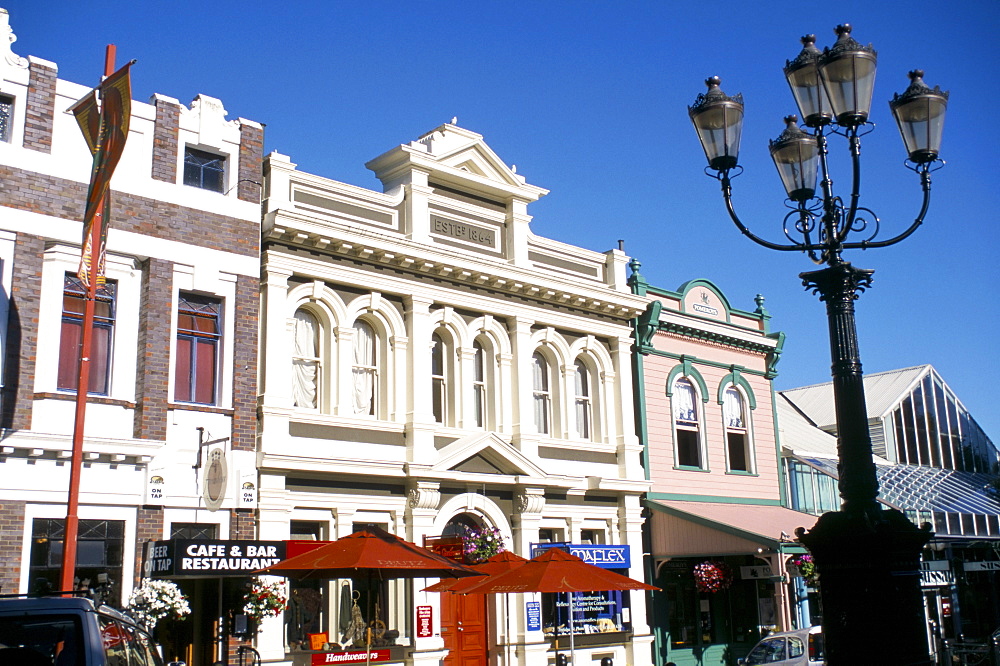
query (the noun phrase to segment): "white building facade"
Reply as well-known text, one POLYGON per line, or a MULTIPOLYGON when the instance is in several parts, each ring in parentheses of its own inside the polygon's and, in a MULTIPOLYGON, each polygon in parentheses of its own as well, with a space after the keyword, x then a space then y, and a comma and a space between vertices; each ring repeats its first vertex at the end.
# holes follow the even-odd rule
MULTIPOLYGON (((469 530, 497 530, 510 551, 529 558, 532 545, 560 541, 581 552, 615 551, 620 572, 643 580, 640 498, 647 489, 634 422, 629 323, 646 305, 626 286, 626 256, 619 250, 599 253, 536 236, 530 230, 529 204, 547 193, 510 168, 475 133, 447 123, 368 162, 384 190, 374 191, 299 172, 289 158, 274 152, 266 158, 261 283, 262 344, 259 451, 261 539, 337 539, 371 523, 418 544, 469 530)), ((396 581, 355 589, 366 621, 378 620, 387 660, 409 664, 474 663, 542 665, 569 647, 561 601, 534 593, 472 603, 421 591, 430 581, 396 581)), ((257 642, 264 659, 307 663, 307 633, 323 633, 331 648, 348 647, 343 635, 351 608, 351 587, 344 582, 295 586, 308 602, 298 616, 265 624, 257 642)), ((593 598, 594 617, 581 619, 573 640, 579 664, 610 657, 618 664, 649 664, 651 639, 642 595, 593 598)))

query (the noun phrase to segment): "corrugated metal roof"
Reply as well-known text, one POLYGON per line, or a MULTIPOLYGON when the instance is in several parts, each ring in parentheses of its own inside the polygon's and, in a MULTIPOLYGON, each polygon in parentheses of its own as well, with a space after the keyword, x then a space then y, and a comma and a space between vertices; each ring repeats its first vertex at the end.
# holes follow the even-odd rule
POLYGON ((797 455, 837 458, 837 441, 835 437, 819 429, 811 422, 784 396, 780 394, 776 398, 779 440, 783 449, 797 455))
POLYGON ((653 516, 653 557, 663 557, 718 553, 754 552, 757 545, 764 545, 775 549, 794 538, 795 528, 810 527, 816 523, 816 516, 775 505, 756 505, 687 501, 647 500, 647 505, 655 509, 653 516), (691 529, 683 529, 674 521, 669 520, 669 515, 691 524, 691 529), (721 543, 717 541, 718 536, 728 537, 731 541, 721 543), (659 517, 668 518, 660 522, 659 517), (669 525, 670 529, 661 529, 669 525))
MULTIPOLYGON (((815 463, 815 459, 832 460, 832 466, 835 470, 838 454, 836 437, 818 428, 805 416, 784 396, 779 394, 776 400, 779 436, 782 449, 786 453, 815 463)), ((876 465, 892 465, 890 461, 878 455, 872 455, 876 465)))
MULTIPOLYGON (((934 370, 930 364, 864 375, 864 385, 867 410, 869 418, 882 417, 894 407, 924 375, 934 370)), ((779 393, 784 396, 821 429, 834 429, 836 422, 836 417, 832 382, 781 391, 779 393)))

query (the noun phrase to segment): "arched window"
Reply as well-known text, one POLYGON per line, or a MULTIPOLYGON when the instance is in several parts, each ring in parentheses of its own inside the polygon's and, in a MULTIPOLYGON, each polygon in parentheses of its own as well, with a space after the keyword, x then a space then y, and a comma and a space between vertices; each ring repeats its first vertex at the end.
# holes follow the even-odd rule
POLYGON ((532 370, 534 417, 536 432, 540 434, 550 434, 551 422, 551 401, 549 367, 542 354, 535 352, 532 357, 532 370))
POLYGON ((574 383, 574 419, 575 437, 581 439, 591 439, 592 435, 593 421, 591 394, 591 373, 582 361, 578 360, 575 362, 574 383))
POLYGON ((486 372, 485 351, 480 341, 476 340, 473 344, 473 416, 475 428, 486 428, 487 410, 487 391, 486 372))
POLYGON ((295 312, 294 319, 292 364, 293 362, 292 395, 294 407, 315 408, 319 405, 319 388, 321 380, 321 361, 319 353, 319 341, 320 329, 318 321, 315 316, 305 309, 300 309, 295 312))
POLYGON ((723 409, 725 424, 727 443, 728 463, 730 471, 745 472, 752 472, 752 463, 750 451, 748 426, 746 417, 745 402, 741 393, 735 387, 729 387, 724 394, 723 409))
POLYGON ((679 377, 673 384, 672 399, 675 430, 675 448, 676 464, 681 467, 703 468, 700 423, 697 394, 691 382, 687 378, 679 377))
POLYGON ((359 415, 373 415, 377 414, 378 376, 378 343, 375 331, 371 325, 364 321, 360 320, 354 323, 353 355, 354 403, 354 414, 359 415))
POLYGON ((432 336, 431 363, 432 393, 432 409, 435 422, 442 424, 446 422, 448 407, 448 388, 446 362, 447 363, 445 342, 439 334, 435 333, 432 336))

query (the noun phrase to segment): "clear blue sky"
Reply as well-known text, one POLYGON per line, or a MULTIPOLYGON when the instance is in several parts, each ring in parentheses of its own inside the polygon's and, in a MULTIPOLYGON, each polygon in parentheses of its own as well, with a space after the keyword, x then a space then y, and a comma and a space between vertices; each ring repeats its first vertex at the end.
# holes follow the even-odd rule
MULTIPOLYGON (((851 22, 857 40, 874 44, 880 56, 872 118, 879 127, 863 141, 863 205, 877 211, 888 233, 906 228, 919 208, 918 178, 901 166, 905 152, 885 102, 906 87, 908 69, 924 68, 927 83, 952 91, 942 154, 949 165, 934 175, 932 206, 924 227, 897 247, 848 254, 855 266, 876 269, 874 285, 857 303, 860 345, 865 371, 874 372, 926 363, 935 365, 994 441, 1000 444, 1000 410, 996 409, 1000 351, 997 162, 1000 158, 997 123, 1000 4, 996 0, 804 3, 604 2, 311 2, 0 0, 11 13, 16 52, 57 62, 62 79, 96 85, 106 43, 117 43, 119 64, 134 57, 133 88, 137 100, 159 93, 188 102, 199 92, 222 99, 229 113, 266 123, 266 149, 289 154, 300 170, 374 189, 380 186, 363 163, 457 116, 461 126, 483 134, 488 144, 532 183, 552 192, 530 208, 535 233, 603 252, 622 238, 652 284, 671 289, 694 277, 713 280, 737 307, 752 309, 755 294, 764 293, 774 327, 789 334, 776 385, 785 389, 830 379, 825 306, 801 288, 797 273, 814 268, 805 256, 766 250, 741 237, 724 212, 717 182, 702 175, 704 159, 686 112, 709 75, 721 75, 725 92, 745 95, 747 117, 741 161, 747 172, 733 182, 737 207, 753 231, 779 241, 784 194, 767 152, 767 140, 780 134, 782 116, 796 111, 781 69, 800 49, 799 36, 816 32, 819 46, 832 45, 836 23, 851 22)), ((837 192, 847 192, 846 147, 839 141, 832 146, 837 192)))

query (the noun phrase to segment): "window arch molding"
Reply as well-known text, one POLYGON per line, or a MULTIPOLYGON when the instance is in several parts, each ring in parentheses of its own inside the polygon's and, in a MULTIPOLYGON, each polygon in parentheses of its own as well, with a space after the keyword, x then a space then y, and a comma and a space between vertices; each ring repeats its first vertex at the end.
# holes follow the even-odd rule
POLYGON ((340 296, 326 285, 318 282, 311 282, 299 285, 288 291, 286 302, 286 317, 291 318, 297 310, 303 307, 310 307, 317 310, 314 314, 325 317, 328 324, 334 327, 347 319, 347 313, 344 303, 340 296))
POLYGON ((666 383, 666 395, 672 398, 674 383, 678 375, 693 381, 697 386, 701 399, 702 403, 708 403, 710 394, 706 382, 698 370, 691 365, 690 361, 682 359, 682 363, 674 367, 669 374, 666 383))
POLYGON ((717 401, 720 405, 724 404, 725 392, 731 386, 738 387, 746 400, 749 409, 756 410, 756 402, 753 389, 749 383, 742 375, 739 370, 735 370, 723 377, 719 385, 717 393, 717 401))

